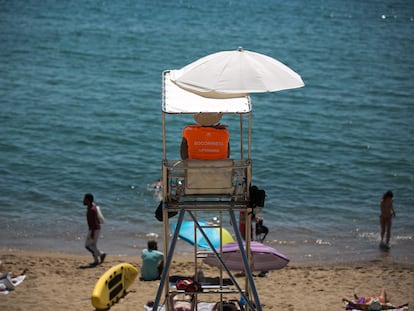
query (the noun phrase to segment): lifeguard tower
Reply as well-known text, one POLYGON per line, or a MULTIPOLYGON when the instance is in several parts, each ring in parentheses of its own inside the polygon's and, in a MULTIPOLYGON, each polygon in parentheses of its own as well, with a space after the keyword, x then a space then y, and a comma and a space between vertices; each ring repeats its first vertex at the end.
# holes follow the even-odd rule
MULTIPOLYGON (((244 310, 262 310, 249 264, 251 257, 249 252, 252 208, 249 188, 252 180, 251 143, 252 107, 249 96, 234 98, 213 99, 200 96, 179 87, 171 80, 171 71, 165 71, 162 75, 162 125, 163 147, 162 175, 163 189, 163 219, 165 264, 160 283, 153 306, 153 310, 158 310, 159 305, 164 303, 165 310, 169 310, 169 296, 186 291, 176 289, 174 284, 169 283, 172 260, 176 246, 179 232, 185 216, 189 217, 194 223, 194 231, 199 230, 210 246, 209 255, 214 254, 221 263, 221 267, 218 271, 220 276, 220 283, 213 286, 203 285, 201 291, 192 293, 196 302, 202 301, 204 295, 217 295, 216 301, 222 300, 224 295, 234 294, 245 301, 244 310), (173 118, 187 114, 191 116, 197 113, 220 113, 225 117, 231 117, 239 129, 238 134, 231 128, 230 139, 233 146, 238 145, 238 150, 232 146, 230 158, 219 160, 181 160, 178 151, 171 157, 167 151, 171 145, 168 137, 174 137, 174 142, 181 141, 181 129, 187 124, 181 124, 173 118), (199 225, 199 219, 207 212, 216 212, 221 221, 216 225, 222 233, 223 217, 228 217, 232 227, 234 236, 239 246, 241 259, 243 263, 245 275, 241 283, 237 280, 221 258, 221 246, 216 249, 205 234, 205 226, 199 225), (244 242, 239 231, 236 213, 241 213, 245 215, 246 230, 244 242), (231 286, 223 284, 223 275, 225 271, 232 282, 231 286), (171 238, 170 233, 170 219, 177 223, 171 238), (171 213, 179 215, 169 219, 171 213), (242 246, 245 241, 246 247, 242 246)), ((200 259, 205 252, 200 251, 195 242, 194 247, 194 254, 195 270, 193 274, 197 280, 200 259)), ((195 303, 195 311, 199 304, 195 303)))

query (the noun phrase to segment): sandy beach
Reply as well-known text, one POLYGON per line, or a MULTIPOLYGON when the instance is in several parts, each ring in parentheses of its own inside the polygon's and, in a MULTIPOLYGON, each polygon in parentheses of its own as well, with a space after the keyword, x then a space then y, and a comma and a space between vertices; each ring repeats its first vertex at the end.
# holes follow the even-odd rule
MULTIPOLYGON (((391 262, 383 259, 373 261, 357 262, 306 264, 291 263, 284 269, 271 272, 268 277, 255 277, 256 286, 264 310, 344 310, 342 298, 352 298, 353 294, 365 295, 376 294, 382 287, 386 288, 390 301, 397 305, 409 302, 413 306, 414 276, 414 264, 391 262)), ((109 255, 102 265, 92 268, 85 268, 92 259, 88 256, 60 253, 1 250, 0 257, 6 269, 16 271, 28 268, 25 281, 8 294, 0 296, 0 310, 94 310, 90 299, 95 283, 104 272, 112 266, 122 262, 128 262, 139 268, 141 264, 141 257, 116 257, 109 255)), ((144 310, 144 305, 155 298, 159 281, 143 282, 137 279, 129 290, 126 296, 110 309, 114 311, 135 310, 144 310)), ((170 276, 190 276, 193 265, 191 256, 181 255, 174 259, 170 276)), ((206 277, 218 277, 218 269, 203 265, 203 270, 206 277)), ((204 301, 213 300, 213 296, 208 296, 204 301)))

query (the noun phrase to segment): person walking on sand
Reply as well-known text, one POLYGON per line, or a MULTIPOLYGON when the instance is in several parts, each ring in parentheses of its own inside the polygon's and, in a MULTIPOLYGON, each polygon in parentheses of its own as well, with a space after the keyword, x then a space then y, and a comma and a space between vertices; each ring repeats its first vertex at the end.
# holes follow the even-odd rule
POLYGON ((383 194, 380 205, 380 209, 381 213, 380 212, 381 241, 380 246, 384 246, 389 248, 389 244, 391 235, 392 218, 396 216, 393 205, 393 193, 390 189, 383 194), (384 243, 384 235, 387 241, 384 243))
POLYGON ((99 207, 94 203, 94 198, 91 193, 87 193, 84 197, 83 204, 87 207, 87 211, 86 215, 88 227, 88 232, 85 243, 85 247, 92 255, 95 261, 90 265, 95 266, 104 262, 106 254, 98 249, 97 244, 100 232, 103 217, 100 213, 99 207))

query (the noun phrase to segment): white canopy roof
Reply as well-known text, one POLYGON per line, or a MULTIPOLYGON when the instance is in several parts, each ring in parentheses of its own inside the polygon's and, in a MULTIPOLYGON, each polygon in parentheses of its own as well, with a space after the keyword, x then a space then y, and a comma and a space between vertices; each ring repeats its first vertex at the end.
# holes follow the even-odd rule
POLYGON ((187 113, 191 114, 203 112, 237 113, 246 113, 250 112, 252 108, 249 95, 247 96, 236 98, 231 98, 217 99, 204 97, 188 91, 180 87, 173 82, 170 77, 174 70, 168 70, 163 72, 163 90, 162 111, 166 113, 187 113))

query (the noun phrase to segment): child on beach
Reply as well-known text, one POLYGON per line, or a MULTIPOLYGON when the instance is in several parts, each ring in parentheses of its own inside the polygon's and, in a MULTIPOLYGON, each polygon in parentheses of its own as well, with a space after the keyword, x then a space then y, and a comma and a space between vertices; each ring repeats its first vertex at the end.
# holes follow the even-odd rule
POLYGON ((393 206, 393 193, 390 189, 383 194, 380 205, 380 211, 381 209, 380 217, 381 237, 381 241, 380 246, 386 246, 388 249, 391 235, 392 217, 396 216, 393 206), (386 242, 384 244, 384 234, 386 238, 386 242))

